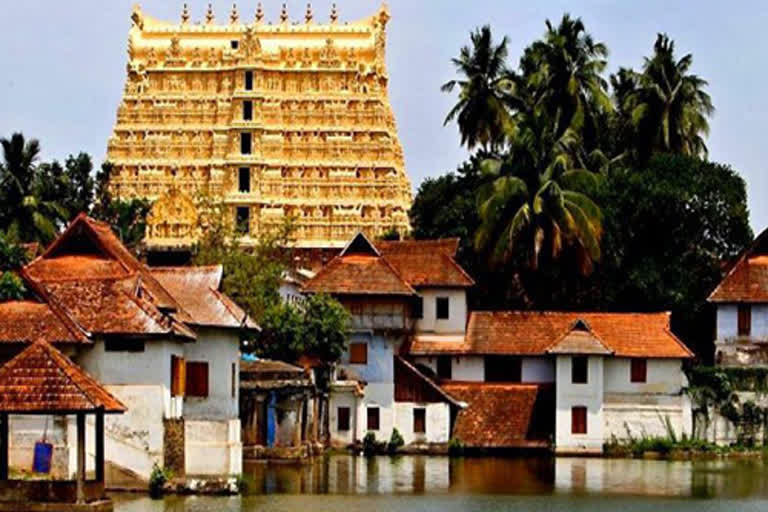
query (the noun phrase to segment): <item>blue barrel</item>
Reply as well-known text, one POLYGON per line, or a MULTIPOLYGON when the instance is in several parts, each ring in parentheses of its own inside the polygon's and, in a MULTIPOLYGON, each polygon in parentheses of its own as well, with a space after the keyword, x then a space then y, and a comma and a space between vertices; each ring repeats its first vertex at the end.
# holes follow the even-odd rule
POLYGON ((33 472, 38 473, 49 474, 51 469, 52 456, 53 452, 53 445, 50 443, 40 441, 35 443, 33 466, 33 472))

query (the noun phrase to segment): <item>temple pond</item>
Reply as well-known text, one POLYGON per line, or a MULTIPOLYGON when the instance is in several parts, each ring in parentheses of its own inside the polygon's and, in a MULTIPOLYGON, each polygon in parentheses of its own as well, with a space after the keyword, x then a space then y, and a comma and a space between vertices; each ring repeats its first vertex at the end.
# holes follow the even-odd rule
POLYGON ((142 495, 114 495, 117 512, 191 512, 214 511, 239 512, 276 511, 326 511, 363 512, 404 510, 447 512, 466 510, 491 511, 509 510, 586 511, 697 511, 768 511, 768 464, 762 459, 741 459, 673 462, 648 460, 585 458, 505 458, 499 457, 459 458, 415 456, 365 458, 349 456, 331 456, 306 464, 246 465, 248 492, 243 497, 167 497, 163 500, 154 501, 142 495))

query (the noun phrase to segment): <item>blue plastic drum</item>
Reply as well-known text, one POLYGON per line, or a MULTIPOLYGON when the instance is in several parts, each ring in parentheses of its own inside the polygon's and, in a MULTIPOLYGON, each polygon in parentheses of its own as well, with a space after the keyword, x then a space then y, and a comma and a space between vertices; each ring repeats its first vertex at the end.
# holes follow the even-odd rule
POLYGON ((51 469, 53 446, 51 443, 43 442, 36 442, 34 451, 33 470, 36 473, 49 474, 51 469))

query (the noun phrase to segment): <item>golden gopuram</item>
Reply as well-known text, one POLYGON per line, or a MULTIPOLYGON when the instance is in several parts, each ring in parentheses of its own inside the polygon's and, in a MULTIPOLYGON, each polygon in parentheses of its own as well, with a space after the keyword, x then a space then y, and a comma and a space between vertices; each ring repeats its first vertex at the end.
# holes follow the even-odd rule
POLYGON ((355 22, 340 22, 334 5, 328 24, 317 22, 309 5, 301 21, 291 21, 284 3, 276 21, 267 21, 261 3, 247 19, 234 6, 223 23, 217 22, 210 4, 202 21, 193 21, 185 3, 179 22, 158 21, 134 6, 129 36, 127 75, 123 99, 118 108, 116 125, 108 144, 108 159, 113 165, 109 190, 120 199, 143 198, 153 201, 145 242, 149 250, 188 248, 199 235, 198 211, 201 197, 213 197, 227 206, 246 246, 255 242, 260 234, 294 218, 296 246, 301 248, 332 249, 342 247, 359 230, 373 237, 392 229, 407 233, 411 191, 387 89, 386 28, 390 16, 386 4, 371 17, 355 22))

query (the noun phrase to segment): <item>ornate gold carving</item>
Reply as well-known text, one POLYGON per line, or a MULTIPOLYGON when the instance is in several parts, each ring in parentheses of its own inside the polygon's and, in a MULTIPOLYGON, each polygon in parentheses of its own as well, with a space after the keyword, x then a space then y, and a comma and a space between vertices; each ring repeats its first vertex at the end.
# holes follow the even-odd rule
POLYGON ((385 52, 388 15, 385 7, 369 19, 340 25, 335 7, 329 24, 316 26, 310 5, 304 19, 310 26, 288 23, 287 6, 280 13, 280 24, 266 24, 261 6, 257 9, 254 23, 242 24, 231 17, 225 25, 215 25, 210 5, 203 25, 185 22, 184 10, 181 24, 161 22, 134 9, 129 40, 125 95, 119 107, 114 131, 108 142, 108 156, 115 169, 109 186, 118 198, 142 197, 155 201, 148 223, 146 243, 150 246, 189 246, 198 236, 194 229, 197 213, 193 199, 201 191, 222 199, 235 216, 236 206, 247 206, 251 213, 251 233, 243 241, 250 244, 261 230, 276 227, 286 215, 296 216, 299 247, 340 247, 360 229, 373 236, 392 227, 407 232, 411 193, 387 91, 385 52), (251 154, 241 154, 241 133, 251 134, 251 154), (250 169, 249 187, 240 188, 240 168, 250 169), (243 119, 244 101, 250 101, 250 119, 243 119))

